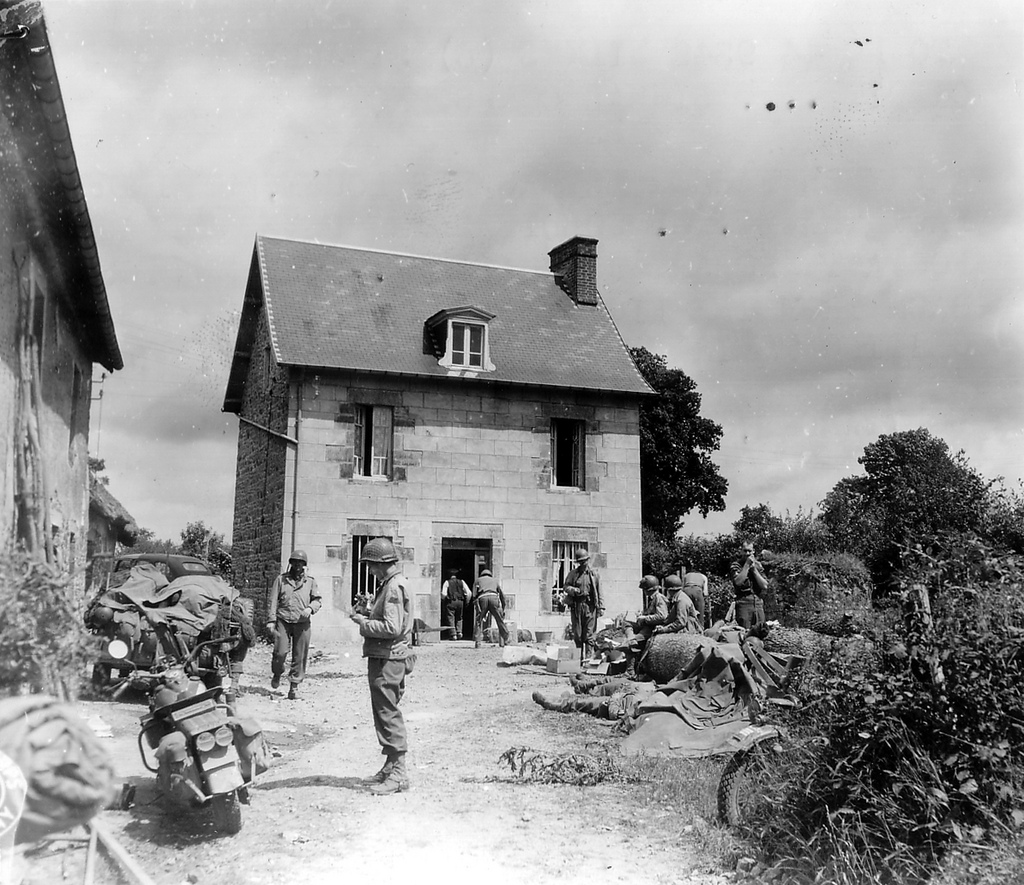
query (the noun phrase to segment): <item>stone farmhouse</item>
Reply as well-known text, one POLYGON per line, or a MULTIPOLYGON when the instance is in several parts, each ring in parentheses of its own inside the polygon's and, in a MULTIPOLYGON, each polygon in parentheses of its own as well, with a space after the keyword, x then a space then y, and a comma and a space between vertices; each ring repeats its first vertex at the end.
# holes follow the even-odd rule
POLYGON ((123 366, 108 303, 89 214, 79 175, 47 33, 39 4, 18 4, 0 23, 0 260, 0 531, 3 544, 16 540, 73 575, 75 585, 84 589, 89 509, 88 435, 93 367, 96 362, 111 372, 123 366))
POLYGON ((347 611, 372 580, 357 559, 371 537, 389 537, 399 549, 418 615, 429 626, 439 625, 441 583, 454 568, 471 585, 482 568, 491 568, 509 598, 508 618, 522 628, 559 630, 567 621, 557 593, 577 551, 586 549, 601 576, 609 614, 637 607, 641 551, 639 403, 653 392, 638 371, 597 289, 597 240, 577 236, 550 251, 548 271, 524 270, 266 237, 257 235, 223 409, 239 416, 233 543, 236 584, 264 612, 266 591, 292 549, 304 549, 326 600, 313 628, 320 636, 353 637, 347 611))

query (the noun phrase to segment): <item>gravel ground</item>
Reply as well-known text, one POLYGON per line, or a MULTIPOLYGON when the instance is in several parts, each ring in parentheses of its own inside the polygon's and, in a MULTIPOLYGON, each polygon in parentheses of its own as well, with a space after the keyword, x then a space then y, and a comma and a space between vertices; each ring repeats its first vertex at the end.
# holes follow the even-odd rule
MULTIPOLYGON (((588 787, 518 783, 498 761, 502 753, 515 745, 546 753, 614 751, 617 741, 608 724, 586 716, 548 713, 531 701, 533 689, 567 689, 566 679, 534 666, 502 667, 497 646, 475 650, 471 642, 446 642, 422 646, 402 704, 410 733, 411 791, 386 797, 373 796, 358 780, 379 768, 381 758, 372 727, 363 660, 357 647, 315 647, 300 699, 292 702, 269 686, 269 646, 256 646, 248 660, 239 712, 259 719, 273 749, 273 767, 259 779, 240 834, 225 837, 214 832, 206 812, 169 809, 157 794, 154 777, 142 767, 136 746, 137 724, 146 707, 143 697, 81 702, 82 715, 111 734, 101 739, 110 749, 120 778, 136 787, 135 805, 125 811, 105 810, 102 820, 157 885, 257 885, 292 881, 309 885, 347 881, 347 877, 374 874, 456 884, 481 881, 540 883, 660 883, 710 885, 731 880, 708 854, 706 834, 716 826, 703 820, 684 825, 676 812, 648 801, 651 787, 609 782, 588 787)), ((26 885, 83 881, 84 848, 59 841, 47 850, 30 852, 22 866, 26 885)), ((96 875, 99 885, 118 881, 104 865, 96 875)))

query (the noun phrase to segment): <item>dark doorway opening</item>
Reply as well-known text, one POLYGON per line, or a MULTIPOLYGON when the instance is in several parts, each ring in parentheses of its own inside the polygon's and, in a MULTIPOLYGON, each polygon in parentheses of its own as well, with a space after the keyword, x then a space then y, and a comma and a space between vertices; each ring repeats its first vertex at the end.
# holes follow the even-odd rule
MULTIPOLYGON (((441 586, 447 581, 454 570, 471 590, 482 568, 492 568, 492 543, 490 539, 450 538, 442 538, 441 551, 441 586)), ((460 634, 467 639, 472 638, 474 633, 474 614, 471 606, 467 603, 464 607, 460 634)), ((442 630, 441 639, 450 639, 455 638, 455 626, 452 612, 442 604, 442 614, 441 625, 448 630, 442 630)))

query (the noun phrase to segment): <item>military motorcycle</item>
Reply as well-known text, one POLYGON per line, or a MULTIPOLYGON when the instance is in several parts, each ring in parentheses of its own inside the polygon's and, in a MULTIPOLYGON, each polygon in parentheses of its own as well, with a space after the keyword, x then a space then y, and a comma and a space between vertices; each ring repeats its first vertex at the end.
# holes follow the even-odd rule
MULTIPOLYGON (((109 686, 115 672, 119 691, 130 687, 147 692, 158 679, 157 663, 168 658, 184 658, 202 641, 231 634, 241 636, 228 655, 239 665, 255 636, 244 600, 223 579, 210 575, 184 575, 169 582, 151 563, 138 563, 128 572, 118 573, 121 583, 104 589, 92 599, 86 609, 85 622, 90 631, 106 640, 93 665, 93 682, 99 688, 109 686), (107 643, 118 639, 128 648, 122 659, 115 658, 106 652, 107 643)), ((201 665, 209 669, 208 662, 201 661, 201 665)))
MULTIPOLYGON (((242 828, 241 804, 250 804, 249 790, 257 776, 268 768, 269 751, 261 728, 254 718, 237 716, 231 697, 231 679, 225 654, 231 641, 217 638, 198 643, 186 656, 171 655, 156 659, 150 671, 152 678, 148 692, 149 712, 141 718, 137 745, 145 768, 156 775, 161 793, 170 801, 185 808, 210 807, 216 829, 234 835, 242 828), (200 666, 199 662, 205 659, 214 666, 200 666)), ((125 642, 115 639, 108 645, 108 653, 113 660, 123 660, 130 650, 125 642)))

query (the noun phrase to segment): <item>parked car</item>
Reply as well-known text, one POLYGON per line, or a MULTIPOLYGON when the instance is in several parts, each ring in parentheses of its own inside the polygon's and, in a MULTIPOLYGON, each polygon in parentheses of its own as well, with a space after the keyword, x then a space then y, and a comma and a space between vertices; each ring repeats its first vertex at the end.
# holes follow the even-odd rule
POLYGON ((213 572, 205 562, 197 557, 188 555, 164 553, 142 553, 138 554, 125 554, 116 558, 108 583, 116 587, 126 579, 131 568, 142 562, 151 563, 166 577, 169 582, 186 575, 211 575, 213 572))
MULTIPOLYGON (((88 603, 84 622, 91 632, 103 639, 94 663, 93 676, 96 685, 107 685, 114 672, 139 688, 145 688, 151 679, 150 669, 166 657, 175 659, 187 657, 197 642, 234 632, 252 634, 251 622, 243 602, 234 590, 199 558, 182 554, 146 553, 119 556, 104 588, 88 603), (127 654, 113 656, 107 644, 118 639, 127 646, 127 654)), ((231 661, 241 664, 252 637, 231 649, 231 661)))

